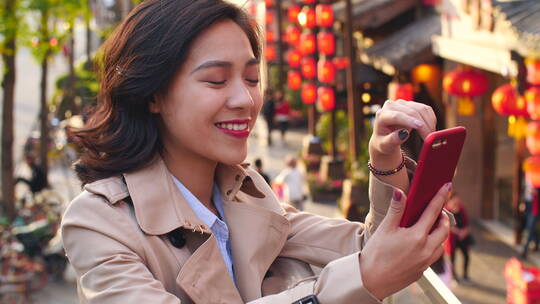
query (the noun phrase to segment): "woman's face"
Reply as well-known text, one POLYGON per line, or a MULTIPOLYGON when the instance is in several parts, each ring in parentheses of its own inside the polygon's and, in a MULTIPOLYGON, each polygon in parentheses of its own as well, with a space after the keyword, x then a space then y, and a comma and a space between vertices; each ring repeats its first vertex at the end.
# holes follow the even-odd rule
POLYGON ((204 159, 229 164, 237 164, 243 162, 247 153, 247 138, 253 127, 262 104, 262 97, 259 84, 259 65, 255 58, 249 41, 243 30, 230 19, 215 24, 205 30, 194 40, 186 60, 175 76, 165 96, 157 96, 155 101, 150 104, 150 111, 161 115, 161 137, 166 153, 204 159))

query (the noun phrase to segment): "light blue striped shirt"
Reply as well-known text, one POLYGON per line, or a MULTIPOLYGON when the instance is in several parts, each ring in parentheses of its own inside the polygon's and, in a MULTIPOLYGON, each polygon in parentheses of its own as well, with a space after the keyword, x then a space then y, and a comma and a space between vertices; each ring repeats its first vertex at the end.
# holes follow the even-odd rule
POLYGON ((226 266, 233 281, 235 281, 232 260, 232 256, 228 226, 227 226, 224 214, 223 203, 218 186, 214 183, 213 190, 213 202, 221 218, 219 218, 201 203, 180 181, 173 176, 173 180, 176 185, 192 209, 200 220, 209 227, 215 237, 218 246, 223 257, 226 266))

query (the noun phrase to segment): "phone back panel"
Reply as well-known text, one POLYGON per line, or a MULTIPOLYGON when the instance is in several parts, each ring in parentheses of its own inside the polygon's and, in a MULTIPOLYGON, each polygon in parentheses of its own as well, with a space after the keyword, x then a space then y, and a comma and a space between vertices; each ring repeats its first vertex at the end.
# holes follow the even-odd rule
POLYGON ((452 181, 454 174, 464 142, 466 134, 465 128, 461 127, 456 127, 435 132, 428 135, 423 144, 411 186, 407 196, 407 200, 404 214, 400 223, 400 227, 409 227, 416 223, 431 200, 443 185, 452 181))

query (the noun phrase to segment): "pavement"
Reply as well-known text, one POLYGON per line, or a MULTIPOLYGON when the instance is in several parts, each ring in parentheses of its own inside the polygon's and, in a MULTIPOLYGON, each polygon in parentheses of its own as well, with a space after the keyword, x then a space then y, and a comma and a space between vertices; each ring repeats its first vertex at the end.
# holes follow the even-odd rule
MULTIPOLYGON (((469 275, 471 280, 471 284, 460 284, 454 281, 449 284, 452 291, 463 304, 504 304, 506 292, 503 274, 504 265, 510 258, 518 255, 520 247, 511 244, 511 229, 495 222, 475 222, 472 229, 476 242, 471 252, 469 275)), ((247 161, 251 162, 256 158, 262 159, 265 172, 273 179, 285 167, 284 160, 287 155, 299 155, 302 140, 306 133, 304 129, 292 129, 287 133, 285 141, 281 141, 277 131, 273 135, 274 143, 271 147, 266 144, 266 128, 260 119, 249 141, 249 151, 247 161)), ((51 282, 46 288, 32 296, 33 303, 42 304, 73 304, 78 303, 73 273, 68 273, 64 282, 51 282)), ((80 191, 80 186, 72 170, 64 167, 53 167, 50 176, 52 186, 69 201, 80 191)), ((430 303, 417 284, 413 284, 392 297, 392 303, 408 304, 425 303, 430 303)), ((306 211, 330 217, 341 217, 337 204, 317 203, 308 200, 305 204, 306 211)), ((526 265, 540 266, 540 253, 532 251, 526 265)), ((456 269, 460 274, 462 259, 458 253, 456 269)))

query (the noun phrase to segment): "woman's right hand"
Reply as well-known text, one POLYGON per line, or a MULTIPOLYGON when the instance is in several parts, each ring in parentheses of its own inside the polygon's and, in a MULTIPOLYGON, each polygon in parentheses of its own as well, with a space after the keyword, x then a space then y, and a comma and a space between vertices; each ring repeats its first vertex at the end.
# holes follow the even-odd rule
POLYGON ((444 253, 443 244, 448 235, 449 229, 449 220, 447 215, 441 211, 448 197, 448 193, 451 189, 451 182, 443 186, 433 198, 417 223, 410 227, 404 228, 399 226, 405 207, 405 195, 399 190, 395 190, 391 203, 386 216, 374 234, 369 240, 360 255, 360 261, 361 273, 364 287, 376 297, 381 300, 390 295, 404 288, 419 279, 424 271, 444 253), (431 230, 439 217, 440 219, 436 228, 431 230))

